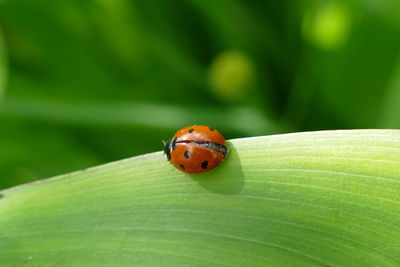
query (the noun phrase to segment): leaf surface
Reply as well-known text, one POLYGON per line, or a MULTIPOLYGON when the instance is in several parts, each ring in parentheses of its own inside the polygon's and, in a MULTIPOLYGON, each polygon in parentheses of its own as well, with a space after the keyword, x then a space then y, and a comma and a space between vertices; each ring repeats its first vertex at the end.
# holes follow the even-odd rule
POLYGON ((5 190, 0 191, 0 264, 15 266, 68 266, 73 265, 96 266, 106 265, 113 266, 280 266, 395 266, 400 264, 400 130, 348 130, 299 133, 229 140, 230 155, 219 167, 211 172, 197 175, 184 174, 173 168, 160 152, 140 156, 5 190))

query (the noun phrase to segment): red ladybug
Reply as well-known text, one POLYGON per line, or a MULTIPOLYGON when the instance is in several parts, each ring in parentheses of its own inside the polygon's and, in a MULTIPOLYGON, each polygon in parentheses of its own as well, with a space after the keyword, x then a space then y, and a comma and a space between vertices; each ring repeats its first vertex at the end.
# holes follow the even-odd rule
POLYGON ((178 169, 187 173, 200 173, 208 171, 218 166, 223 159, 227 156, 228 150, 225 139, 218 131, 207 126, 195 125, 180 129, 176 133, 169 141, 165 143, 164 153, 166 154, 168 160, 178 169))

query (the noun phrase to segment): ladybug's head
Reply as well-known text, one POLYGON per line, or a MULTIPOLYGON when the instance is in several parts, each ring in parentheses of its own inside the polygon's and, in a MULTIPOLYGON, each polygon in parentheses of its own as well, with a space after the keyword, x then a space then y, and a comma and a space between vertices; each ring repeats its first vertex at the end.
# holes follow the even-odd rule
POLYGON ((176 137, 175 137, 171 139, 166 142, 162 142, 164 143, 164 153, 167 157, 168 161, 170 161, 171 157, 171 150, 175 149, 176 145, 176 137))

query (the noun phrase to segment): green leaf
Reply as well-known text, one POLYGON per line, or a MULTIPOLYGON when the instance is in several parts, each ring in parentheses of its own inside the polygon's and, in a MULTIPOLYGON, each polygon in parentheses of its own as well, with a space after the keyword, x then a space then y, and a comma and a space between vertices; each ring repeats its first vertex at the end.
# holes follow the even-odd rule
POLYGON ((0 265, 13 266, 25 265, 32 266, 78 265, 89 266, 107 265, 112 266, 252 266, 400 266, 400 130, 353 130, 300 133, 238 139, 229 141, 230 154, 220 167, 210 172, 198 175, 184 174, 173 168, 160 152, 153 153, 1 191, 0 208, 0 265))

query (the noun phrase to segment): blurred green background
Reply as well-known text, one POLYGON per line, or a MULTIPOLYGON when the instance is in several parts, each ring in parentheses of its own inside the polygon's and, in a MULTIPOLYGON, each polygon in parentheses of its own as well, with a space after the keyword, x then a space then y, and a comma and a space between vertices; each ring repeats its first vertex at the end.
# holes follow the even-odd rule
POLYGON ((184 1, 72 0, 45 1, 0 0, 0 189, 38 179, 56 175, 144 153, 163 150, 161 140, 166 140, 179 128, 192 124, 206 124, 218 129, 228 138, 311 130, 361 128, 400 128, 400 0, 301 1, 189 0, 184 1))

